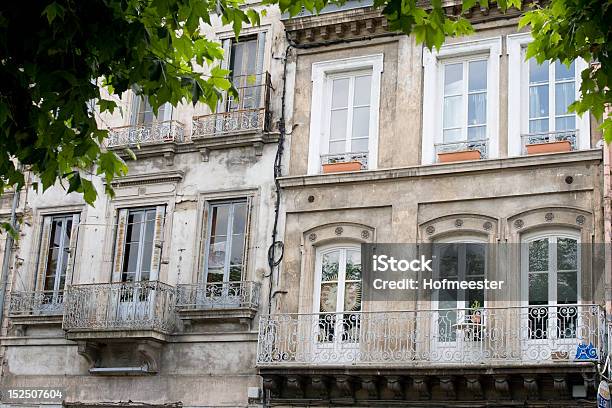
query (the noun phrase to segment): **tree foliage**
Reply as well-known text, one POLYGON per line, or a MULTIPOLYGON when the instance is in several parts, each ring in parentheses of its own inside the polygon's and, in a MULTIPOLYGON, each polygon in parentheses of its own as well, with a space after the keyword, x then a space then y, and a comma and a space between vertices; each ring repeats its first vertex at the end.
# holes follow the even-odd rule
MULTIPOLYGON (((113 153, 100 148, 108 132, 97 127, 97 112, 112 112, 118 108, 115 102, 101 94, 99 86, 103 86, 110 96, 117 96, 130 89, 147 98, 155 111, 164 103, 202 102, 214 109, 222 92, 233 89, 227 78, 229 73, 219 67, 224 54, 219 44, 206 38, 201 31, 217 15, 238 34, 243 24, 259 24, 260 14, 245 5, 243 0, 25 0, 3 2, 0 8, 0 195, 8 185, 23 186, 25 169, 36 175, 44 190, 59 181, 67 190, 82 193, 85 200, 92 205, 98 195, 91 178, 100 175, 106 182, 106 192, 112 195, 111 179, 128 171, 125 163, 113 153)), ((534 40, 529 46, 528 55, 536 57, 538 61, 558 59, 566 63, 578 57, 601 63, 598 69, 592 67, 582 73, 582 99, 571 106, 579 113, 590 111, 600 120, 605 119, 602 126, 606 140, 612 139, 611 119, 603 118, 605 105, 611 103, 608 79, 610 75, 610 2, 605 0, 552 0, 544 6, 532 4, 521 20, 521 25, 532 28, 534 40)), ((440 47, 446 37, 470 34, 474 29, 464 14, 447 15, 440 0, 425 2, 414 0, 375 0, 374 5, 382 9, 388 20, 390 29, 413 35, 429 48, 440 47)), ((265 0, 264 4, 278 5, 282 12, 297 13, 304 8, 316 12, 331 2, 340 3, 344 0, 265 0)), ((462 0, 462 13, 476 6, 489 8, 488 0, 462 0)), ((495 6, 504 11, 510 7, 521 8, 521 0, 498 0, 495 6)))

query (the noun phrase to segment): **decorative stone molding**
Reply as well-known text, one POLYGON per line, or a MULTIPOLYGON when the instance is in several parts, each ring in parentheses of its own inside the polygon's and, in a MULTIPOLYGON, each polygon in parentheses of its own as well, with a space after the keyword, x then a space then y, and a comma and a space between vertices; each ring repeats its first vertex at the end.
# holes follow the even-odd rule
POLYGON ((419 227, 421 240, 427 241, 435 241, 442 237, 456 235, 459 230, 461 234, 471 234, 489 237, 488 241, 492 241, 496 239, 495 232, 497 231, 498 219, 480 214, 452 214, 424 222, 419 227))
POLYGON ((178 183, 182 181, 184 176, 184 172, 180 170, 173 170, 169 171, 165 171, 142 174, 132 174, 114 179, 112 183, 113 187, 134 186, 161 183, 178 183))
POLYGON ((537 377, 533 376, 525 376, 523 377, 524 383, 524 388, 526 393, 529 400, 537 400, 539 397, 539 393, 537 377))
MULTIPOLYGON (((569 207, 542 207, 521 212, 508 218, 508 225, 514 227, 507 230, 512 234, 512 230, 521 230, 520 233, 526 232, 540 228, 547 228, 552 226, 564 228, 581 229, 585 234, 589 234, 593 232, 593 216, 588 212, 581 209, 569 207)), ((513 241, 519 242, 516 237, 513 241)))

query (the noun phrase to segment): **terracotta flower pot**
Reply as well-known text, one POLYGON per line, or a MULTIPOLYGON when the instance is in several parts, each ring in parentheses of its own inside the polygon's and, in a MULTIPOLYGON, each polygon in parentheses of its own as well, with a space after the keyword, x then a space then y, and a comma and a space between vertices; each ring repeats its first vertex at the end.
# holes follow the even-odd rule
POLYGON ((444 163, 454 162, 461 161, 469 161, 478 160, 481 158, 480 151, 476 150, 464 150, 466 151, 446 152, 442 153, 438 153, 438 158, 439 162, 444 163))
POLYGON ((479 324, 481 323, 481 317, 480 312, 475 312, 472 316, 471 314, 471 319, 472 323, 479 324))
POLYGON ((345 172, 349 172, 360 171, 362 166, 360 162, 356 161, 350 161, 348 162, 343 162, 331 163, 323 164, 323 173, 327 174, 328 173, 345 172))
POLYGON ((561 141, 557 141, 541 143, 531 144, 526 145, 527 153, 531 155, 532 154, 557 153, 555 152, 567 152, 571 151, 571 143, 566 140, 561 141))

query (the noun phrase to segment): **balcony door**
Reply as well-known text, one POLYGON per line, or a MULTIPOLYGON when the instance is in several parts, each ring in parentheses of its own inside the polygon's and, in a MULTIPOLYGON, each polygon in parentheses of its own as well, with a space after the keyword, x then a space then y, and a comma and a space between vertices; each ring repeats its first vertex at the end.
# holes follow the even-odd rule
POLYGON ((522 247, 523 291, 527 306, 522 308, 522 326, 527 329, 521 339, 524 357, 529 359, 535 356, 542 359, 548 359, 555 354, 558 358, 562 353, 564 359, 574 357, 577 345, 585 339, 577 339, 586 334, 580 331, 582 327, 581 310, 579 306, 580 294, 580 261, 581 254, 578 235, 561 232, 528 236, 522 247))
POLYGON ((197 297, 198 303, 210 304, 210 306, 226 307, 239 306, 245 297, 243 281, 245 272, 245 259, 248 219, 248 201, 245 199, 233 201, 214 203, 209 206, 209 215, 206 241, 204 271, 204 284, 197 297))
POLYGON ((339 363, 354 360, 357 356, 359 349, 361 321, 361 295, 362 285, 360 248, 356 246, 326 248, 317 252, 316 263, 316 283, 314 301, 314 313, 312 324, 314 341, 313 348, 313 357, 315 361, 324 361, 331 362, 337 359, 339 363))
POLYGON ((114 281, 120 284, 114 286, 111 290, 112 304, 117 306, 117 316, 119 320, 140 320, 148 318, 152 312, 151 308, 154 303, 155 289, 149 282, 159 279, 159 273, 162 241, 161 237, 164 224, 165 206, 124 209, 119 210, 119 220, 117 228, 117 237, 114 281))
MULTIPOLYGON (((470 290, 440 289, 434 293, 434 320, 432 326, 432 356, 434 360, 446 362, 463 362, 476 361, 482 356, 484 344, 483 339, 487 322, 484 311, 485 301, 484 290, 470 290)), ((463 242, 435 243, 435 270, 439 274, 433 279, 456 282, 467 281, 484 281, 487 269, 486 244, 482 242, 463 242)))
POLYGON ((44 217, 39 258, 37 293, 33 301, 33 310, 42 313, 52 313, 61 311, 64 290, 72 270, 79 219, 79 214, 69 214, 44 217))

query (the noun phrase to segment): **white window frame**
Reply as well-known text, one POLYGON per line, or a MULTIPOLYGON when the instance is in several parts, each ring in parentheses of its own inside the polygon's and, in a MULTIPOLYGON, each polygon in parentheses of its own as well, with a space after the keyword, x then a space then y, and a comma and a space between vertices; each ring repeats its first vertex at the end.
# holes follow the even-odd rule
MULTIPOLYGON (((528 94, 529 78, 528 61, 524 60, 524 53, 527 46, 532 40, 531 33, 521 33, 507 36, 508 67, 522 67, 518 69, 508 69, 508 156, 513 157, 522 155, 522 144, 521 135, 529 133, 529 98, 528 94), (515 91, 520 88, 520 92, 515 91)), ((590 112, 585 112, 582 116, 576 115, 576 127, 578 131, 576 145, 577 150, 590 149, 590 112)), ((575 85, 576 99, 580 98, 581 72, 588 67, 588 63, 579 57, 575 62, 575 70, 576 80, 575 85)), ((556 116, 549 105, 549 115, 556 116)), ((549 87, 552 82, 554 88, 554 77, 551 83, 549 77, 549 87)))
POLYGON ((138 123, 138 118, 141 104, 146 97, 137 95, 136 93, 132 91, 131 103, 130 110, 130 126, 150 126, 156 123, 158 123, 172 120, 173 110, 174 112, 174 107, 168 102, 164 104, 165 106, 162 117, 160 118, 155 117, 153 121, 149 123, 138 123))
POLYGON ((487 59, 487 101, 486 124, 486 138, 488 139, 487 158, 497 158, 499 154, 499 89, 500 73, 501 37, 489 38, 443 45, 440 50, 429 51, 426 47, 423 52, 423 65, 424 71, 423 86, 423 134, 421 151, 422 155, 422 164, 432 164, 437 162, 435 145, 443 142, 442 124, 443 120, 443 96, 444 65, 449 62, 480 60, 487 59))
POLYGON ((383 54, 372 55, 312 63, 312 90, 309 148, 308 167, 308 175, 321 174, 321 155, 328 153, 329 148, 328 115, 330 96, 328 92, 329 85, 335 74, 344 73, 371 71, 371 86, 368 154, 368 170, 373 170, 377 168, 380 92, 381 94, 381 79, 383 68, 383 54))

